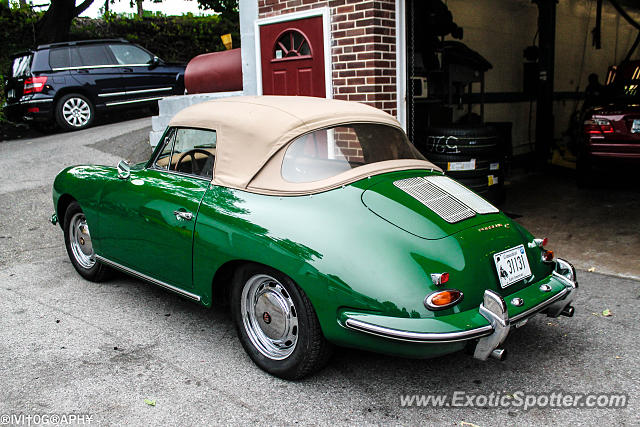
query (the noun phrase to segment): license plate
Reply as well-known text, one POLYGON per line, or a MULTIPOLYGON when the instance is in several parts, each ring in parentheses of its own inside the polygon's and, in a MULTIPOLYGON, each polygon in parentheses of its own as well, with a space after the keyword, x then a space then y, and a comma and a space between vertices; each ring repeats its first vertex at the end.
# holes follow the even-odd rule
POLYGON ((494 261, 500 282, 501 288, 505 288, 518 281, 531 276, 531 272, 526 253, 523 245, 519 245, 519 246, 494 254, 494 261))
POLYGON ((632 124, 631 131, 633 133, 640 133, 640 119, 634 119, 632 124))
POLYGON ((16 90, 12 89, 8 91, 7 98, 15 98, 15 91, 16 90))

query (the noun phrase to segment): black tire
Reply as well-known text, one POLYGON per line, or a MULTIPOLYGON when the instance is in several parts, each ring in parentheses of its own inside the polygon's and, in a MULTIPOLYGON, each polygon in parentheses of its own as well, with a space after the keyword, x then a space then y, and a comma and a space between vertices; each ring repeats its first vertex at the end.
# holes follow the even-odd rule
POLYGON ((463 156, 442 154, 428 154, 427 159, 443 169, 444 173, 455 179, 460 178, 465 178, 486 176, 490 174, 497 174, 501 172, 504 163, 497 158, 485 158, 467 155, 463 156), (475 169, 471 170, 449 170, 449 163, 460 162, 468 162, 473 159, 475 159, 475 169))
POLYGON ((479 194, 485 193, 488 189, 488 179, 486 175, 485 176, 469 178, 461 178, 455 179, 460 183, 471 190, 479 194))
POLYGON ((83 95, 75 93, 63 95, 57 102, 55 108, 55 117, 56 121, 61 128, 65 130, 79 130, 84 129, 92 125, 95 119, 95 108, 93 104, 88 98, 83 95))
MULTIPOLYGON (((100 282, 108 279, 112 270, 108 267, 95 259, 95 253, 92 261, 86 257, 92 258, 89 254, 78 248, 79 242, 76 242, 76 247, 74 250, 74 242, 78 229, 74 230, 71 228, 76 228, 76 219, 80 218, 84 218, 84 214, 79 204, 75 200, 69 204, 64 215, 64 236, 66 249, 71 262, 78 273, 85 279, 96 282, 100 282)), ((91 245, 91 240, 88 228, 85 220, 86 232, 82 231, 78 239, 84 239, 81 245, 84 247, 87 243, 84 237, 88 236, 88 243, 91 245)), ((86 252, 94 253, 91 246, 91 250, 86 252)))
POLYGON ((506 197, 506 193, 504 187, 504 178, 503 174, 494 174, 494 176, 498 182, 492 185, 489 185, 489 175, 493 175, 490 173, 480 177, 466 178, 454 178, 460 183, 482 197, 491 202, 498 204, 503 203, 506 197))
POLYGON ((499 153, 500 137, 496 130, 492 127, 484 126, 458 126, 456 127, 434 127, 426 129, 426 140, 417 146, 427 158, 431 154, 468 155, 480 155, 489 156, 499 153))
POLYGON ((231 310, 238 335, 242 345, 249 356, 260 368, 272 375, 289 380, 299 379, 319 370, 326 365, 331 354, 331 346, 324 337, 313 306, 303 291, 287 276, 271 268, 256 264, 247 264, 238 270, 234 276, 231 292, 231 310), (255 331, 262 332, 267 339, 272 342, 265 332, 273 320, 275 328, 279 329, 275 321, 286 317, 277 312, 270 313, 266 311, 260 316, 251 317, 251 312, 261 311, 260 300, 265 294, 274 295, 277 291, 281 297, 286 296, 286 302, 294 304, 289 314, 295 319, 296 329, 284 328, 285 331, 294 330, 295 344, 284 350, 277 356, 268 355, 268 348, 262 347, 264 338, 256 338, 255 331), (252 298, 254 289, 264 293, 258 297, 252 298), (249 303, 243 304, 242 300, 255 302, 253 309, 249 309, 249 303), (260 280, 264 280, 266 284, 260 284, 260 280))

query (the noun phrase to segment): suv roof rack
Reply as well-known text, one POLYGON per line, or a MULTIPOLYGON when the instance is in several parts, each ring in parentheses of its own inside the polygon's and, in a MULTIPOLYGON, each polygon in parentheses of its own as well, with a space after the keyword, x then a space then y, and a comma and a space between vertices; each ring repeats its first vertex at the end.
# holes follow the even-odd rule
POLYGON ((69 46, 85 44, 91 44, 109 42, 119 42, 130 43, 129 41, 123 38, 112 38, 108 39, 103 39, 83 40, 60 42, 48 44, 38 45, 37 50, 49 48, 69 46))

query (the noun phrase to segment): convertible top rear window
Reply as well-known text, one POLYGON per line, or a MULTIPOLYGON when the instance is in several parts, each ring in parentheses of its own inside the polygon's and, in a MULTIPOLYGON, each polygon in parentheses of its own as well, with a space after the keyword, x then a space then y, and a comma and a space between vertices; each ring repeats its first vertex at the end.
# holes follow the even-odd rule
POLYGON ((317 181, 329 178, 352 169, 373 163, 391 160, 408 159, 424 160, 423 156, 410 144, 401 130, 388 125, 364 123, 345 125, 318 130, 301 136, 292 142, 286 150, 281 170, 282 176, 286 181, 296 183, 317 181))

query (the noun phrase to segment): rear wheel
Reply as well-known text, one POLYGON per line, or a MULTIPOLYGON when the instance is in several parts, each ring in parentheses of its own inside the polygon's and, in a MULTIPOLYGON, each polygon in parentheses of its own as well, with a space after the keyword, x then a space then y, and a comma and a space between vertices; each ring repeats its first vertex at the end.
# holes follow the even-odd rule
POLYGON ((96 260, 88 224, 85 216, 79 204, 74 201, 67 208, 64 219, 64 236, 66 249, 72 264, 79 274, 88 280, 99 282, 107 279, 110 272, 108 267, 96 260))
POLYGON ((330 355, 330 345, 323 336, 315 311, 306 295, 291 279, 279 272, 265 266, 251 264, 244 267, 236 273, 231 296, 232 313, 240 341, 251 359, 262 369, 275 376, 289 380, 298 379, 317 371, 325 365, 330 355))
POLYGON ((58 125, 62 128, 68 130, 80 130, 88 127, 93 123, 95 114, 95 108, 89 99, 82 95, 78 94, 66 94, 56 103, 55 116, 58 125))

